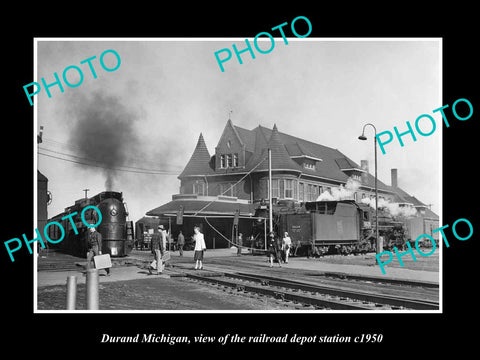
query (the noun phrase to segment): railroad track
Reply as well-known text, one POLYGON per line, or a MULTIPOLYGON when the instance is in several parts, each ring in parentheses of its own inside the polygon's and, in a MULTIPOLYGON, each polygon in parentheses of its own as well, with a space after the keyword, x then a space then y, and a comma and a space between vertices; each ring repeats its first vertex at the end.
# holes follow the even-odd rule
MULTIPOLYGON (((248 262, 242 262, 242 264, 233 265, 223 262, 213 261, 207 265, 208 268, 219 272, 231 273, 262 274, 273 276, 278 279, 283 279, 307 283, 315 285, 320 285, 349 290, 357 290, 408 298, 423 300, 427 300, 438 303, 439 293, 439 287, 438 283, 408 279, 400 279, 384 278, 380 277, 327 272, 306 270, 285 267, 279 268, 268 268, 263 264, 252 264, 248 262)), ((184 264, 176 263, 173 267, 184 267, 184 264)))
POLYGON ((419 281, 408 279, 409 280, 403 279, 379 278, 379 277, 359 275, 352 275, 348 274, 331 272, 309 273, 308 272, 304 275, 316 277, 321 277, 334 279, 349 280, 349 281, 353 280, 361 282, 366 282, 382 284, 391 284, 405 286, 438 289, 440 284, 426 281, 419 281))
POLYGON ((405 309, 424 310, 438 310, 439 304, 433 301, 420 300, 403 297, 378 294, 353 290, 335 289, 335 288, 318 285, 314 285, 296 281, 280 279, 266 276, 237 273, 219 273, 213 277, 211 273, 206 276, 199 273, 187 273, 188 278, 203 282, 225 287, 233 288, 239 291, 254 293, 272 297, 284 301, 289 301, 297 303, 311 305, 318 309, 349 310, 401 310, 405 309))

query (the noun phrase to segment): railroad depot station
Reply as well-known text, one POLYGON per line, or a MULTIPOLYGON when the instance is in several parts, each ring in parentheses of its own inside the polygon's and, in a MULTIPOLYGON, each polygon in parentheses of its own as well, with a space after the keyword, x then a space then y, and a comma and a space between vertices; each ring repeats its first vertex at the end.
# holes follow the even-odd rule
MULTIPOLYGON (((111 253, 113 266, 109 277, 99 271, 100 310, 278 310, 439 310, 440 253, 437 248, 430 257, 404 258, 404 267, 395 260, 389 263, 383 276, 375 259, 375 251, 312 257, 293 253, 288 263, 269 265, 262 240, 260 248, 236 247, 239 232, 247 239, 252 235, 252 224, 258 223, 267 226, 267 214, 259 216, 257 211, 270 202, 268 185, 271 180, 272 204, 325 204, 325 213, 309 215, 318 217, 313 234, 354 233, 353 241, 362 238, 359 204, 375 198, 375 178, 370 173, 367 160, 359 165, 338 150, 282 133, 275 126, 271 129, 260 126, 250 130, 235 126, 229 118, 214 153, 210 154, 201 133, 191 157, 179 176, 180 193, 172 195, 172 200, 146 212, 145 216, 134 223, 128 219, 121 192, 106 191, 92 197, 78 200, 57 217, 91 204, 106 210, 97 231, 103 232, 104 253, 111 253), (137 246, 153 233, 160 223, 169 231, 174 244, 180 230, 184 233, 186 241, 191 238, 194 226, 199 226, 204 235, 207 249, 202 270, 194 268, 193 247, 185 247, 183 257, 170 242, 167 249, 171 251, 162 274, 151 274, 152 254, 148 246, 137 246), (348 200, 336 201, 335 196, 341 189, 350 191, 348 200), (354 213, 343 212, 335 218, 328 213, 332 209, 344 211, 353 209, 354 213), (348 188, 352 179, 357 182, 355 188, 348 188)), ((86 261, 83 249, 71 254, 83 237, 66 235, 61 247, 40 249, 35 259, 37 292, 35 310, 64 310, 66 294, 65 279, 75 277, 78 284, 77 309, 89 309, 86 299, 86 261)), ((439 225, 439 218, 428 206, 399 187, 396 168, 391 170, 391 186, 377 180, 379 200, 411 211, 408 223, 410 234, 431 234, 439 225)), ((40 232, 53 214, 47 214, 47 205, 51 200, 47 178, 38 172, 38 228, 40 232)), ((68 234, 68 220, 64 224, 68 234)), ((291 234, 294 243, 297 234, 291 234)), ((438 240, 438 233, 432 236, 438 240)))
MULTIPOLYGON (((171 201, 147 212, 147 216, 158 217, 172 228, 172 234, 178 233, 175 223, 178 212, 183 210, 187 227, 193 228, 193 224, 201 226, 208 248, 223 248, 233 245, 220 234, 233 234, 232 219, 237 211, 241 218, 251 218, 260 202, 268 200, 268 170, 267 151, 271 148, 272 190, 272 199, 274 203, 284 200, 298 202, 316 201, 320 194, 331 193, 340 188, 347 186, 348 179, 355 179, 359 185, 349 198, 358 202, 368 198, 373 200, 375 196, 375 178, 370 174, 368 161, 362 160, 360 166, 337 149, 331 148, 280 132, 275 125, 271 130, 260 125, 252 130, 237 127, 229 118, 213 154, 209 153, 202 134, 200 134, 194 152, 180 175, 180 194, 173 195, 171 201)), ((438 241, 438 233, 431 234, 439 225, 439 217, 425 204, 398 187, 397 169, 391 169, 391 186, 378 180, 378 199, 403 207, 416 208, 416 215, 409 220, 415 234, 430 234, 438 241)), ((251 231, 247 222, 240 221, 239 231, 248 237, 251 231)), ((149 221, 144 219, 148 228, 149 221)))

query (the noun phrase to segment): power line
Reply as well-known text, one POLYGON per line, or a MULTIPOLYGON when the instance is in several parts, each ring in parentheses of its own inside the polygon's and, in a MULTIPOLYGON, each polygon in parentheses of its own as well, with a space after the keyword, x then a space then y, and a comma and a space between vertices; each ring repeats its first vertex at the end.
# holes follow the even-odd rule
MULTIPOLYGON (((66 143, 58 141, 52 139, 44 138, 43 141, 45 143, 52 143, 49 145, 73 149, 76 150, 82 150, 82 147, 79 146, 71 143, 66 143)), ((132 157, 132 160, 137 160, 144 163, 148 163, 157 165, 158 163, 154 160, 146 159, 144 158, 132 157)))
MULTIPOLYGON (((266 160, 267 160, 267 157, 265 157, 253 168, 245 174, 242 178, 232 185, 230 187, 220 194, 220 195, 224 195, 224 194, 232 189, 244 179, 258 167, 266 160)), ((217 201, 218 200, 212 200, 199 210, 195 212, 194 216, 198 215, 198 214, 204 210, 213 203, 217 201)))
POLYGON ((51 155, 39 152, 37 153, 40 155, 46 156, 48 157, 57 159, 74 163, 90 166, 106 169, 119 171, 145 174, 162 175, 179 175, 179 172, 166 171, 162 171, 160 170, 156 172, 152 171, 139 171, 123 169, 111 167, 102 166, 93 164, 86 163, 84 162, 67 159, 51 155))
MULTIPOLYGON (((77 155, 68 154, 61 152, 45 148, 39 147, 40 151, 41 150, 47 151, 66 156, 72 157, 77 159, 96 162, 101 164, 104 162, 103 161, 90 158, 75 156, 77 155)), ((119 167, 123 168, 127 168, 136 170, 140 170, 152 172, 160 172, 171 171, 169 170, 154 169, 135 167, 122 165, 119 167)), ((179 173, 182 170, 178 170, 179 173)), ((172 172, 174 171, 176 170, 172 170, 172 172)))

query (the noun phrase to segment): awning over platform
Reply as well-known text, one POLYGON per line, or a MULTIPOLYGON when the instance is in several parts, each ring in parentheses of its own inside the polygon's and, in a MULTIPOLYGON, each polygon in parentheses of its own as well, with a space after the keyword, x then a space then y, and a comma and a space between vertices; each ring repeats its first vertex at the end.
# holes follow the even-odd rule
POLYGON ((239 215, 251 217, 255 212, 254 205, 244 202, 223 200, 216 197, 208 197, 197 196, 199 197, 192 196, 184 198, 180 197, 176 198, 169 202, 154 209, 147 212, 146 216, 176 216, 177 213, 183 205, 183 211, 185 215, 192 215, 196 214, 199 216, 215 215, 222 216, 234 216, 235 212, 239 209, 239 215))

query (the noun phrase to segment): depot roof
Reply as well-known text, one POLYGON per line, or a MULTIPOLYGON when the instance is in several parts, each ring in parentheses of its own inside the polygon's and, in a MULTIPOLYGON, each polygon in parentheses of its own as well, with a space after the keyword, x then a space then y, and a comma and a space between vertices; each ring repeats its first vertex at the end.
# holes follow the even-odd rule
POLYGON ((196 215, 200 216, 211 215, 224 215, 233 216, 238 209, 240 216, 253 216, 255 211, 253 204, 248 204, 247 202, 237 201, 224 196, 213 197, 211 196, 202 196, 192 195, 174 195, 173 200, 167 203, 149 211, 145 214, 148 216, 175 216, 182 206, 185 215, 196 215))

